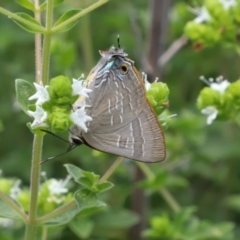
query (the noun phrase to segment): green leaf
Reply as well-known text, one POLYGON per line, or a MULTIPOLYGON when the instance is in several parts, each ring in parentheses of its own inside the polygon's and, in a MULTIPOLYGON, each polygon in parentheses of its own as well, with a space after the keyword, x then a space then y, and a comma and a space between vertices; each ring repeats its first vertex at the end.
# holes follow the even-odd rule
POLYGON ((84 187, 89 188, 90 188, 99 180, 100 176, 95 174, 92 172, 83 171, 82 169, 75 166, 71 164, 65 164, 64 166, 66 167, 69 174, 73 177, 76 182, 82 184, 84 187))
POLYGON ((86 208, 95 207, 97 204, 97 198, 96 194, 91 191, 87 189, 80 189, 82 190, 78 190, 74 195, 75 199, 77 202, 79 209, 86 208))
POLYGON ((35 7, 34 9, 34 4, 28 0, 15 0, 16 2, 17 3, 23 7, 30 10, 34 11, 35 7))
POLYGON ((77 215, 80 211, 80 210, 76 204, 75 206, 62 214, 52 218, 43 223, 45 225, 49 226, 53 226, 62 225, 67 223, 71 221, 73 217, 77 215))
MULTIPOLYGON (((54 3, 53 4, 55 8, 58 4, 59 5, 65 1, 63 0, 54 0, 54 3)), ((40 9, 41 11, 46 9, 46 2, 45 2, 41 4, 40 9)))
POLYGON ((88 239, 90 236, 93 230, 94 226, 94 222, 86 219, 74 219, 74 220, 70 222, 69 226, 72 231, 80 238, 83 239, 88 239))
POLYGON ((73 177, 76 182, 77 182, 79 178, 83 177, 83 171, 82 169, 75 166, 76 165, 68 164, 63 165, 65 166, 69 174, 73 177))
POLYGON ((18 103, 19 103, 23 111, 27 114, 28 114, 28 108, 29 102, 28 98, 34 94, 36 90, 35 89, 32 84, 31 84, 25 80, 21 79, 16 79, 15 84, 16 94, 18 103))
MULTIPOLYGON (((0 216, 4 218, 17 219, 21 219, 21 218, 17 212, 13 209, 6 203, 1 199, 0 200, 0 216)), ((12 198, 11 200, 18 204, 20 208, 21 208, 19 204, 15 201, 12 198)))
POLYGON ((110 189, 115 185, 110 182, 106 181, 105 182, 98 184, 97 183, 97 187, 99 191, 99 193, 100 193, 104 192, 110 189))
POLYGON ((17 13, 14 15, 17 15, 22 20, 16 19, 11 18, 15 23, 25 30, 31 33, 44 33, 45 31, 44 27, 36 20, 32 17, 30 15, 23 13, 17 13))
POLYGON ((93 184, 92 183, 89 179, 85 177, 82 177, 80 178, 76 181, 86 188, 90 189, 91 188, 93 184))
POLYGON ((83 175, 90 180, 93 184, 97 183, 98 179, 99 181, 100 176, 93 173, 94 172, 83 171, 83 175))
POLYGON ((116 229, 123 228, 128 228, 134 225, 139 222, 139 216, 135 213, 131 211, 125 209, 113 210, 113 209, 110 211, 101 213, 95 217, 95 223, 101 228, 108 228, 106 229, 112 228, 116 229))
POLYGON ((65 13, 58 19, 54 25, 53 29, 54 28, 55 28, 61 25, 62 25, 61 27, 56 30, 56 32, 62 32, 66 31, 70 29, 77 23, 79 19, 75 19, 71 21, 69 21, 68 20, 81 11, 80 9, 73 9, 75 10, 71 10, 65 13), (66 24, 64 24, 67 20, 69 22, 66 24))

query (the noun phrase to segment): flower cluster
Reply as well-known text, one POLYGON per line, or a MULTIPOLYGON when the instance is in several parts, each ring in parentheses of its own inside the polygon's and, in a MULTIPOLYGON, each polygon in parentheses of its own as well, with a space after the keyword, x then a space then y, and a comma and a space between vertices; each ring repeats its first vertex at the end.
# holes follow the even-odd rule
POLYGON ((232 84, 221 76, 215 79, 211 78, 208 80, 203 77, 200 77, 201 80, 209 86, 205 88, 201 91, 197 101, 197 105, 203 114, 207 115, 207 124, 211 124, 215 119, 220 119, 225 120, 232 119, 236 119, 240 112, 240 81, 237 81, 232 84))
POLYGON ((205 0, 204 4, 201 8, 196 10, 191 11, 198 16, 195 19, 187 23, 185 27, 185 32, 188 37, 195 42, 195 46, 210 46, 220 42, 221 43, 226 43, 231 46, 237 44, 238 25, 240 22, 240 1, 234 0, 205 0))
POLYGON ((51 79, 49 86, 45 86, 34 83, 36 90, 35 94, 28 99, 31 100, 37 100, 33 107, 35 111, 28 110, 28 114, 34 118, 34 120, 31 125, 31 129, 45 128, 49 128, 53 131, 64 131, 74 124, 75 124, 79 127, 85 131, 87 131, 86 122, 92 120, 91 117, 86 115, 84 101, 82 101, 82 106, 74 111, 73 112, 72 106, 76 100, 80 97, 86 98, 91 90, 84 87, 82 77, 78 80, 74 79, 72 84, 67 77, 62 76, 58 76, 58 77, 51 79))

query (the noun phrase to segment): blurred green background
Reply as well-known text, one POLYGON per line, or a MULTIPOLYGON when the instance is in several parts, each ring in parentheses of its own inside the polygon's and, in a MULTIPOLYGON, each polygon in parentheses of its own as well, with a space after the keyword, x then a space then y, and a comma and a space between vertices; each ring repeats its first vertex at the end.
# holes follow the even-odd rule
MULTIPOLYGON (((167 146, 167 159, 163 162, 150 165, 159 177, 158 187, 166 187, 182 208, 196 206, 195 216, 216 224, 227 221, 235 224, 234 233, 235 238, 195 238, 204 240, 225 239, 240 239, 240 139, 239 128, 232 123, 216 122, 209 126, 206 125, 206 120, 196 108, 196 99, 204 84, 199 80, 199 76, 214 77, 222 75, 230 81, 236 81, 239 76, 239 57, 233 50, 219 46, 196 51, 189 41, 185 46, 170 59, 159 71, 162 81, 168 84, 170 91, 170 112, 178 114, 172 121, 169 129, 165 131, 167 146)), ((192 20, 195 16, 188 11, 188 6, 199 6, 202 1, 172 1, 170 5, 163 0, 159 1, 162 5, 166 7, 166 11, 159 10, 159 15, 165 14, 161 35, 161 46, 150 46, 151 16, 153 12, 150 5, 155 1, 125 0, 118 1, 113 0, 80 19, 77 25, 68 32, 54 35, 52 42, 51 70, 50 77, 65 75, 71 78, 78 78, 82 73, 87 74, 100 58, 98 50, 106 50, 113 45, 117 46, 117 37, 119 33, 121 46, 134 62, 138 70, 148 72, 149 48, 155 48, 159 56, 175 41, 182 36, 184 27, 187 21, 192 20)), ((29 179, 31 163, 31 151, 33 136, 25 124, 32 120, 23 113, 16 102, 15 93, 15 79, 20 78, 33 82, 35 77, 34 67, 34 35, 25 32, 5 16, 0 15, 0 117, 2 130, 0 134, 0 167, 3 171, 2 176, 22 179, 22 186, 29 185, 29 179)), ((132 210, 137 203, 133 195, 136 188, 141 189, 136 179, 139 173, 136 164, 132 161, 126 160, 116 171, 110 179, 116 186, 101 198, 109 205, 105 211, 90 217, 94 223, 94 230, 89 238, 98 240, 113 239, 144 239, 136 231, 129 229, 137 223, 139 215, 132 210)), ((65 178, 67 170, 63 167, 63 163, 72 163, 87 171, 91 171, 101 175, 106 171, 116 158, 116 156, 100 153, 83 146, 81 146, 70 153, 43 165, 41 171, 47 171, 47 178, 65 178)), ((159 216, 164 213, 172 220, 176 214, 158 192, 152 186, 147 186, 142 195, 145 201, 140 207, 144 216, 141 220, 140 230, 148 229, 150 220, 153 216, 159 216)), ((49 135, 44 140, 43 158, 57 155, 69 146, 49 135)), ((80 1, 67 1, 55 9, 55 20, 68 9, 77 8, 82 8, 94 2, 90 0, 80 1)), ((83 239, 68 226, 52 233, 54 239, 83 239)), ((26 11, 13 1, 2 0, 0 6, 14 12, 21 12, 26 11)), ((4 239, 20 239, 10 233, 7 228, 0 227, 4 239)), ((21 227, 16 227, 17 234, 23 231, 21 227)), ((63 137, 68 139, 67 132, 63 137)))

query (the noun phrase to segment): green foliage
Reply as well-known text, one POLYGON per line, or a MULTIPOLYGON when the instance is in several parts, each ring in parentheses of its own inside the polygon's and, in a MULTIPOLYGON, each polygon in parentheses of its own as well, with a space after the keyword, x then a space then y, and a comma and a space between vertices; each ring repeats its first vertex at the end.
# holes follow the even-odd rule
POLYGON ((29 108, 30 100, 29 102, 29 97, 33 95, 35 91, 34 87, 30 83, 25 80, 21 79, 16 79, 15 83, 16 95, 18 102, 22 109, 27 115, 28 113, 29 108))
POLYGON ((232 232, 234 225, 228 222, 217 224, 213 224, 209 221, 205 220, 200 220, 192 215, 194 208, 186 208, 180 212, 175 215, 172 220, 166 213, 161 216, 152 218, 150 223, 151 229, 144 231, 143 235, 151 239, 166 240, 227 240, 231 240, 235 239, 232 232))
POLYGON ((73 9, 75 10, 71 10, 65 13, 58 19, 54 25, 54 28, 58 27, 58 30, 54 32, 62 32, 70 30, 76 23, 77 25, 77 23, 79 19, 77 17, 75 20, 68 23, 68 20, 74 16, 82 10, 79 9, 73 9))
POLYGON ((15 23, 25 30, 31 33, 44 33, 45 30, 43 26, 36 20, 31 16, 25 13, 16 13, 15 16, 16 16, 13 20, 15 23))

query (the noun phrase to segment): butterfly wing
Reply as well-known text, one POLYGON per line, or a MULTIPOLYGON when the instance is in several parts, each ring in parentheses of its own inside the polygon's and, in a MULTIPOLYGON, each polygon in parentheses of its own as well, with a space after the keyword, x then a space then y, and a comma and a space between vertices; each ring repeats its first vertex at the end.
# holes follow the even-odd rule
POLYGON ((97 75, 89 84, 88 88, 93 90, 89 94, 89 98, 86 98, 86 105, 91 107, 86 108, 86 113, 91 116, 93 120, 89 122, 88 128, 92 131, 99 133, 106 133, 110 132, 115 131, 123 126, 127 123, 131 122, 142 110, 144 105, 145 99, 145 88, 139 82, 135 72, 134 72, 132 67, 129 62, 128 73, 124 75, 118 74, 114 66, 108 70, 105 70, 103 74, 99 73, 97 75))
POLYGON ((140 161, 147 162, 156 162, 164 160, 166 154, 165 149, 165 145, 164 136, 160 126, 157 119, 150 106, 148 102, 146 101, 143 109, 139 115, 131 122, 122 127, 115 132, 111 132, 104 134, 93 132, 88 132, 82 135, 86 142, 92 147, 98 150, 105 152, 110 153, 129 158, 140 161))

